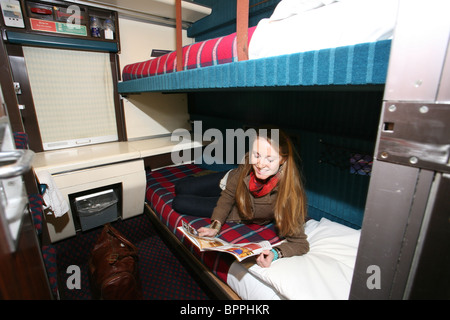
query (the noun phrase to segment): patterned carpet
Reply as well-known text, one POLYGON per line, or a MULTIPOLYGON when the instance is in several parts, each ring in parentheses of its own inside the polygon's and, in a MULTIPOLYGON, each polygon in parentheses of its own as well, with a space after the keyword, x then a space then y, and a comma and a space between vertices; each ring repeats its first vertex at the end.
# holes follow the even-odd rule
MULTIPOLYGON (((163 242, 152 226, 147 216, 144 214, 133 218, 112 223, 113 227, 117 229, 139 249, 139 265, 144 299, 149 300, 204 300, 209 298, 198 285, 163 242)), ((61 300, 91 300, 92 296, 89 283, 87 262, 91 251, 100 233, 102 228, 97 228, 86 232, 80 233, 73 237, 55 244, 57 256, 58 280, 61 300), (67 271, 70 265, 80 266, 81 276, 81 289, 69 289, 66 283, 72 273, 67 271)))

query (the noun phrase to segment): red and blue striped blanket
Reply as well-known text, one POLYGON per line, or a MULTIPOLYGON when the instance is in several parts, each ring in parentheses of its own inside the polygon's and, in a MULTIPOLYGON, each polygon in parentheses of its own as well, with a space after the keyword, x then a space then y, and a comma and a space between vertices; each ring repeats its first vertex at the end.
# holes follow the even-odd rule
MULTIPOLYGON (((203 171, 204 169, 197 165, 193 164, 186 164, 173 167, 169 167, 152 171, 147 173, 147 178, 146 201, 151 207, 163 224, 165 224, 170 231, 174 233, 177 237, 202 263, 216 274, 222 281, 227 282, 227 276, 229 268, 235 259, 232 255, 226 253, 212 252, 200 252, 190 241, 186 239, 182 233, 177 227, 181 226, 183 220, 189 223, 196 229, 210 224, 210 219, 186 215, 181 215, 172 209, 172 201, 175 196, 174 183, 180 179, 203 171)), ((230 243, 237 243, 258 242, 266 240, 274 244, 282 240, 276 235, 274 224, 271 224, 263 226, 255 224, 225 223, 220 232, 218 237, 230 243)))
MULTIPOLYGON (((236 41, 236 33, 184 46, 183 49, 183 70, 188 70, 197 68, 229 63, 238 61, 236 41)), ((129 64, 123 68, 122 77, 123 81, 138 79, 158 75, 171 73, 176 71, 176 50, 156 58, 145 61, 129 64)), ((248 43, 249 43, 256 26, 248 29, 248 43)))

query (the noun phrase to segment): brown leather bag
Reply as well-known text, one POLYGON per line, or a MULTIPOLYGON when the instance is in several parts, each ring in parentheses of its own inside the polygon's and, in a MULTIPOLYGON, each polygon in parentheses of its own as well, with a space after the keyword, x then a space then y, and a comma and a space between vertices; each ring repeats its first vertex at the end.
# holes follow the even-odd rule
POLYGON ((89 271, 90 275, 91 289, 95 298, 107 300, 131 300, 142 299, 142 291, 139 277, 138 258, 138 249, 118 231, 109 224, 106 224, 93 249, 89 261, 89 271))

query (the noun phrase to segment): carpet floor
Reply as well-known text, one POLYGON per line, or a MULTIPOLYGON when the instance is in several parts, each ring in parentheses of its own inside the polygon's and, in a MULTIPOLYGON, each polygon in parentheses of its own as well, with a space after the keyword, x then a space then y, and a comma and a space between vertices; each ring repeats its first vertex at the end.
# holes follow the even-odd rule
MULTIPOLYGON (((202 300, 209 299, 208 295, 205 293, 164 243, 155 230, 146 215, 142 214, 136 217, 124 220, 117 221, 111 224, 139 249, 139 267, 144 300, 202 300)), ((91 251, 103 228, 98 228, 80 233, 73 237, 62 241, 55 244, 57 252, 58 284, 61 300, 93 300, 89 282, 87 262, 91 251), (68 267, 72 265, 79 266, 81 273, 81 284, 80 289, 71 289, 67 283, 72 273, 68 267)))

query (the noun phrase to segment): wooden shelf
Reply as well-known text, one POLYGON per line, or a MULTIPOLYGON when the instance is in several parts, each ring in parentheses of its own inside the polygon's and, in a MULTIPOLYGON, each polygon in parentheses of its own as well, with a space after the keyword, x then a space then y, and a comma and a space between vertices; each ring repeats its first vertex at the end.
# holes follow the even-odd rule
POLYGON ((4 30, 4 39, 10 43, 19 44, 89 50, 111 52, 120 52, 120 47, 118 16, 116 10, 96 8, 84 5, 77 6, 78 12, 66 9, 72 4, 70 2, 57 0, 45 0, 38 2, 31 0, 20 0, 21 11, 24 23, 23 26, 6 25, 5 21, 0 21, 1 25, 4 30), (91 19, 95 18, 98 24, 95 35, 91 28, 91 19), (108 19, 113 26, 110 32, 106 33, 104 24, 108 19), (75 24, 68 22, 71 16, 78 16, 79 21, 75 24))

